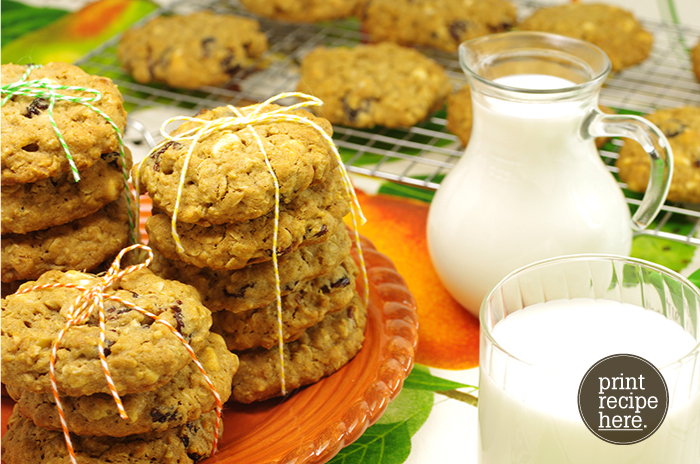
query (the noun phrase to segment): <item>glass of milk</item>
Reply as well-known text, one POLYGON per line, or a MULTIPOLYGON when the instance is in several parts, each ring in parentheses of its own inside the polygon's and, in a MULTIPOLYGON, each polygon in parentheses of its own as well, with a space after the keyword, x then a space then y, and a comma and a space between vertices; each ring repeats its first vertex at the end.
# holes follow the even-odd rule
POLYGON ((662 132, 647 120, 636 116, 603 114, 598 107, 598 94, 610 70, 610 61, 600 49, 591 44, 577 39, 539 32, 509 32, 489 35, 460 44, 460 62, 471 87, 473 123, 470 141, 463 155, 443 181, 431 203, 427 226, 427 239, 432 262, 447 290, 476 317, 485 294, 508 273, 531 262, 556 256, 583 253, 630 254, 633 229, 643 229, 656 215, 665 200, 672 172, 672 153, 662 132), (642 143, 649 153, 651 177, 644 198, 633 216, 618 183, 601 159, 595 145, 597 136, 619 136, 632 138, 642 143))
POLYGON ((478 460, 482 464, 696 464, 700 458, 700 290, 682 276, 661 266, 641 260, 611 255, 579 254, 548 259, 520 268, 500 281, 484 299, 481 309, 478 460), (593 434, 586 426, 579 412, 577 397, 580 384, 589 369, 600 359, 622 353, 642 357, 658 369, 666 382, 669 395, 668 412, 661 426, 645 440, 626 445, 610 443, 593 434))

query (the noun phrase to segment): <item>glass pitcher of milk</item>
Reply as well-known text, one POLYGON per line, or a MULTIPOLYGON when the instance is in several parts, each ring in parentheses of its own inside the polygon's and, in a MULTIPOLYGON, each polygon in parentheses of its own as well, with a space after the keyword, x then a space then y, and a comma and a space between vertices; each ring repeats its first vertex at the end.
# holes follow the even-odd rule
POLYGON ((472 136, 464 154, 442 183, 431 204, 428 220, 427 235, 430 254, 437 272, 448 291, 475 316, 486 293, 509 272, 534 261, 555 256, 580 253, 603 253, 626 255, 630 254, 633 229, 643 229, 653 220, 665 200, 672 173, 672 154, 667 140, 658 128, 643 118, 626 115, 606 115, 598 109, 598 93, 611 69, 609 59, 599 48, 581 40, 540 32, 508 32, 478 38, 461 44, 459 51, 461 64, 472 90, 473 114, 472 136), (620 187, 599 156, 593 139, 600 136, 621 136, 639 141, 650 156, 650 180, 645 194, 633 217, 620 187))

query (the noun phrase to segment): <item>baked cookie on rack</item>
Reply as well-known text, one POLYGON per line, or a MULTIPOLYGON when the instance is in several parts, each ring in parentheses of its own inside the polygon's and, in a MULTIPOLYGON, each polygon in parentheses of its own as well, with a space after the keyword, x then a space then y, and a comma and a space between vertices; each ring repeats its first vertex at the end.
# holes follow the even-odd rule
POLYGON ((258 21, 240 16, 203 11, 185 15, 159 16, 143 25, 128 30, 122 35, 116 52, 122 65, 138 83, 162 82, 174 88, 195 89, 204 86, 222 85, 241 69, 251 66, 255 58, 260 57, 268 48, 267 37, 260 30, 258 21))
POLYGON ((450 94, 447 100, 447 111, 446 128, 453 134, 457 135, 463 146, 466 147, 469 141, 471 134, 473 117, 472 108, 471 90, 469 85, 466 84, 450 94))
MULTIPOLYGON (((660 128, 667 138, 673 152, 673 175, 667 199, 673 201, 692 203, 700 203, 700 106, 685 106, 685 107, 660 109, 646 116, 646 118, 660 128)), ((616 165, 619 169, 620 179, 627 184, 630 190, 638 192, 644 192, 647 186, 650 168, 648 155, 637 142, 626 141, 620 151, 616 165)))
POLYGON ((597 3, 587 3, 576 2, 539 9, 520 23, 518 29, 526 31, 537 31, 554 33, 584 40, 597 46, 603 50, 610 59, 613 71, 618 71, 641 62, 649 56, 653 43, 653 35, 642 26, 632 13, 616 6, 597 3))
POLYGON ((366 0, 360 14, 364 31, 368 34, 372 42, 392 42, 405 45, 418 45, 431 47, 451 52, 456 51, 460 43, 473 38, 510 29, 516 23, 517 11, 513 3, 503 0, 455 1, 433 0, 366 0))
POLYGON ((301 64, 301 72, 298 90, 319 97, 325 104, 316 111, 332 123, 353 127, 370 128, 375 126, 396 127, 409 127, 423 120, 442 106, 451 89, 450 83, 443 67, 434 60, 413 49, 388 42, 384 43, 332 48, 318 47, 304 57, 301 64))
POLYGON ((260 16, 282 21, 308 23, 333 20, 350 17, 356 14, 357 10, 364 0, 241 0, 241 4, 254 13, 260 16))
MULTIPOLYGON (((120 151, 119 138, 114 128, 107 119, 85 105, 75 103, 67 98, 94 99, 90 104, 105 114, 123 134, 126 124, 126 112, 123 107, 123 98, 117 87, 109 78, 88 74, 76 66, 66 63, 56 62, 33 68, 24 65, 4 64, 1 68, 3 87, 9 84, 19 85, 44 79, 50 84, 90 89, 89 92, 71 89, 62 89, 55 91, 66 98, 57 98, 51 110, 56 126, 63 138, 77 169, 81 171, 93 165, 104 155, 120 151)), ((69 162, 63 145, 57 135, 49 114, 50 100, 44 97, 35 97, 14 93, 2 107, 2 151, 0 176, 3 186, 18 183, 31 183, 59 175, 70 170, 69 162)))
POLYGON ((691 51, 690 54, 693 70, 698 80, 700 81, 700 40, 691 51))

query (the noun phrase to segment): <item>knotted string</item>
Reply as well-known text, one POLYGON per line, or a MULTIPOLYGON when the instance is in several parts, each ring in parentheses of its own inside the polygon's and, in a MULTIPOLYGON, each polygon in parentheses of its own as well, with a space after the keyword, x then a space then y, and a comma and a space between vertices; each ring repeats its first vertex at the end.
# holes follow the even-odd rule
POLYGON ((4 106, 11 98, 17 95, 46 99, 49 103, 47 110, 50 123, 62 147, 67 159, 74 182, 80 182, 80 175, 66 141, 56 123, 53 112, 55 104, 59 101, 84 105, 105 119, 115 131, 118 140, 121 163, 122 173, 127 195, 129 222, 132 243, 137 243, 135 221, 132 210, 131 198, 128 192, 128 171, 126 167, 126 160, 122 135, 120 130, 114 121, 104 112, 91 104, 103 98, 99 90, 75 86, 68 86, 56 84, 47 78, 32 80, 27 80, 33 71, 42 65, 30 64, 20 80, 2 86, 1 92, 3 97, 0 106, 4 106), (87 93, 87 96, 65 95, 59 91, 71 91, 87 93))
MULTIPOLYGON (((247 127, 253 135, 264 157, 265 162, 273 180, 275 191, 274 226, 273 229, 272 254, 272 258, 275 281, 276 311, 278 336, 278 346, 280 365, 281 391, 282 396, 286 396, 286 384, 284 362, 284 341, 282 315, 281 286, 279 271, 279 265, 278 256, 276 252, 277 248, 279 229, 280 197, 280 190, 279 183, 266 152, 261 138, 257 132, 252 126, 248 125, 247 127)), ((239 118, 245 117, 236 107, 228 106, 239 118)))
MULTIPOLYGON (((164 140, 150 151, 150 158, 165 145, 172 142, 185 143, 189 142, 189 147, 185 156, 178 186, 176 200, 171 219, 171 233, 179 253, 184 251, 177 229, 177 218, 188 166, 195 147, 199 141, 218 132, 247 128, 251 130, 264 157, 266 165, 273 179, 275 188, 275 216, 273 234, 273 246, 272 259, 275 276, 278 326, 278 341, 280 360, 281 386, 282 394, 286 395, 284 367, 282 313, 280 282, 277 254, 277 242, 279 226, 279 216, 280 204, 279 183, 262 142, 254 127, 258 125, 282 122, 293 122, 309 126, 316 130, 327 143, 338 163, 346 191, 351 199, 351 215, 356 245, 364 283, 364 300, 367 305, 369 298, 369 289, 367 272, 360 241, 357 218, 361 218, 361 225, 366 222, 355 191, 341 157, 333 140, 320 126, 308 118, 291 113, 295 110, 312 106, 320 106, 324 103, 319 98, 298 92, 286 92, 270 98, 262 103, 242 108, 247 114, 232 105, 226 107, 237 116, 207 120, 195 117, 180 116, 169 119, 162 124, 161 131, 164 140), (165 128, 172 122, 191 122, 197 125, 179 134, 170 135, 165 128), (267 112, 262 111, 273 103, 288 97, 294 97, 304 100, 299 103, 289 106, 282 106, 267 112)), ((138 191, 140 174, 145 167, 145 163, 141 163, 135 182, 138 191)))
POLYGON ((64 336, 71 327, 85 323, 97 309, 99 319, 100 336, 98 344, 98 352, 102 369, 121 419, 127 420, 128 416, 111 375, 104 351, 106 338, 105 313, 104 300, 111 300, 137 311, 165 325, 181 342, 204 377, 216 400, 216 425, 214 433, 213 454, 217 451, 219 428, 223 403, 213 383, 197 358, 194 351, 177 329, 161 317, 115 295, 105 292, 123 277, 148 266, 154 257, 152 251, 149 247, 139 244, 135 244, 122 250, 111 265, 107 272, 90 285, 83 285, 68 283, 60 283, 31 286, 17 291, 16 294, 22 294, 34 291, 56 288, 72 288, 80 292, 69 308, 64 327, 60 330, 52 346, 49 370, 52 390, 69 455, 73 464, 77 464, 75 453, 59 394, 55 373, 58 348, 64 336), (145 262, 120 269, 122 258, 127 252, 140 248, 149 254, 145 262))

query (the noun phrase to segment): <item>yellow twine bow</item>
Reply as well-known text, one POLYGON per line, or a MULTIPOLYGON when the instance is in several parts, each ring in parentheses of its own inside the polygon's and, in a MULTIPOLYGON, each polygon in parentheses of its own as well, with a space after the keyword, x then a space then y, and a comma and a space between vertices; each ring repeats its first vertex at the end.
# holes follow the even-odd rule
MULTIPOLYGON (((236 130, 246 128, 251 130, 264 157, 266 165, 273 179, 275 188, 275 214, 272 259, 276 282, 278 330, 282 394, 286 395, 284 368, 280 281, 277 254, 277 243, 279 223, 279 183, 260 138, 253 126, 281 122, 294 122, 309 126, 316 130, 327 143, 338 163, 346 190, 351 199, 351 215, 356 245, 364 283, 364 302, 369 303, 369 289, 367 272, 361 246, 357 220, 358 215, 363 225, 366 221, 353 186, 338 150, 333 140, 319 125, 307 118, 291 113, 295 110, 312 106, 320 106, 324 104, 319 98, 298 92, 286 92, 270 98, 262 103, 242 108, 247 114, 232 105, 227 106, 236 116, 207 120, 195 117, 180 116, 168 119, 161 125, 161 133, 165 140, 152 149, 148 156, 152 156, 168 142, 189 142, 189 147, 184 160, 179 182, 175 204, 171 220, 171 233, 179 253, 184 251, 177 229, 177 217, 189 162, 196 145, 200 140, 223 130, 236 130), (171 135, 165 129, 171 122, 194 122, 197 126, 179 134, 171 135), (305 100, 293 105, 280 107, 267 112, 262 111, 271 104, 288 97, 295 97, 305 100)), ((145 167, 145 163, 140 163, 139 172, 145 167)), ((135 181, 138 190, 138 177, 135 181)))
POLYGON ((98 351, 101 365, 110 391, 121 418, 127 420, 128 416, 113 381, 104 351, 106 338, 104 299, 117 302, 141 313, 166 326, 181 342, 204 377, 216 400, 217 419, 214 434, 213 453, 216 452, 218 442, 219 426, 223 404, 217 390, 202 365, 198 360, 192 348, 176 328, 158 316, 130 302, 104 292, 124 276, 137 271, 149 265, 154 257, 152 251, 147 245, 135 244, 122 250, 111 265, 107 273, 90 285, 84 285, 65 283, 37 285, 19 290, 16 294, 22 294, 34 291, 55 288, 72 288, 80 291, 76 299, 69 308, 65 324, 53 342, 49 366, 51 386, 69 455, 73 464, 77 464, 75 453, 62 405, 55 375, 55 367, 59 345, 68 330, 73 326, 85 323, 97 308, 99 317, 100 337, 98 344, 98 351), (120 268, 122 258, 126 253, 138 248, 145 250, 148 254, 146 261, 140 264, 130 266, 122 270, 120 268))

